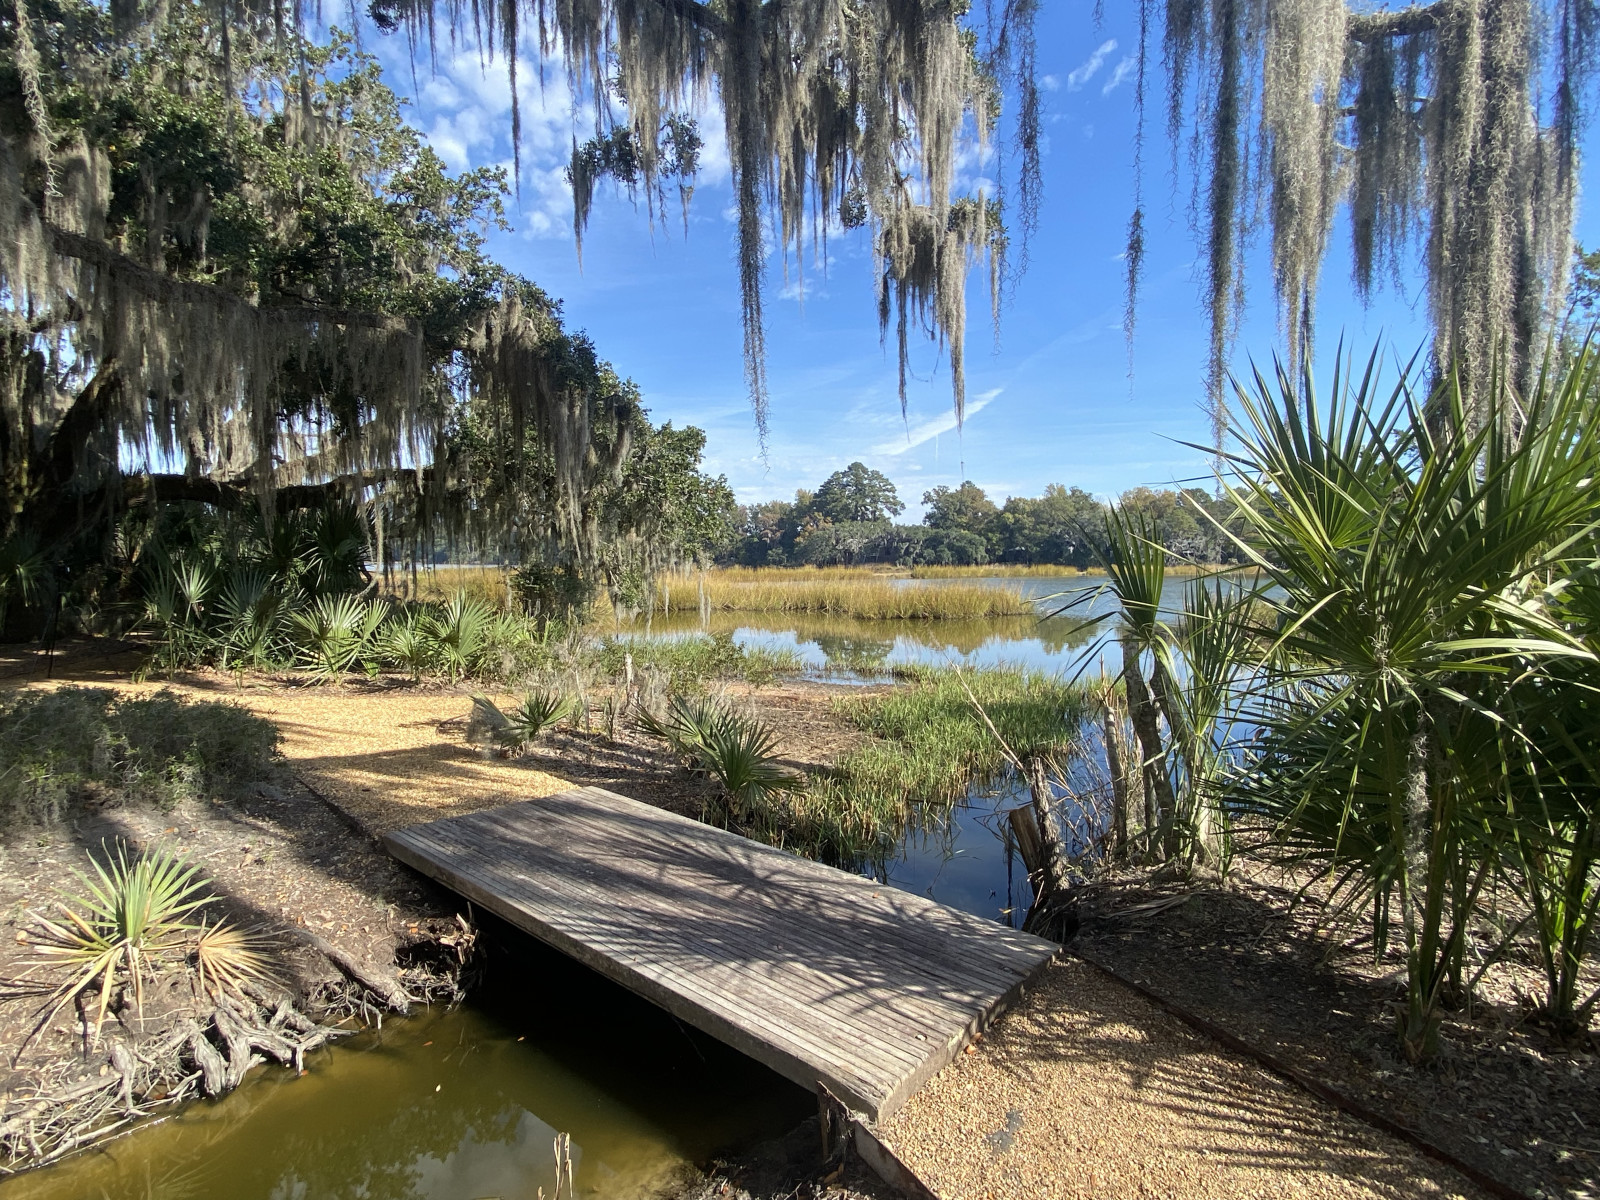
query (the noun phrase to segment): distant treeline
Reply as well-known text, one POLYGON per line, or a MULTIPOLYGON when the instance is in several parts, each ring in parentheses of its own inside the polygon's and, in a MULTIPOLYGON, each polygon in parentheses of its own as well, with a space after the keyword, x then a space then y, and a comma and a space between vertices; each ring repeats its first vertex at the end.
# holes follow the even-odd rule
MULTIPOLYGON (((801 489, 792 500, 738 506, 737 535, 718 558, 720 562, 754 566, 890 564, 904 566, 1003 563, 1048 564, 1087 568, 1097 565, 1107 505, 1080 488, 1049 484, 1041 497, 1013 497, 1000 507, 970 480, 955 488, 940 486, 922 494, 927 513, 919 526, 893 522, 906 508, 889 478, 857 462, 831 476, 813 492, 801 489)), ((1239 560, 1233 545, 1203 513, 1223 518, 1228 508, 1203 489, 1164 490, 1139 487, 1124 493, 1115 502, 1127 514, 1143 518, 1175 561, 1227 563, 1239 560)))

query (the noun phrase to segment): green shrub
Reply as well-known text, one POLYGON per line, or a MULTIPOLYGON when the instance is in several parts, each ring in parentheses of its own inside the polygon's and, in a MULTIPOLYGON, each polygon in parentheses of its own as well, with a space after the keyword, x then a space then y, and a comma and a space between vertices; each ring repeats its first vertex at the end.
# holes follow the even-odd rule
POLYGON ((665 675, 670 689, 693 688, 715 678, 739 678, 763 686, 783 674, 798 673, 804 665, 795 651, 758 647, 746 649, 738 644, 730 632, 658 638, 603 638, 595 654, 600 671, 614 678, 625 673, 625 657, 631 654, 636 671, 651 666, 665 675))
POLYGON ((733 817, 744 822, 757 819, 764 828, 782 825, 782 815, 771 811, 776 800, 805 786, 802 779, 777 763, 777 737, 765 723, 734 713, 716 700, 678 697, 671 699, 665 716, 659 719, 646 711, 639 720, 644 730, 662 739, 695 770, 717 780, 733 817))
POLYGON ((554 690, 544 689, 527 693, 521 702, 505 713, 486 696, 475 696, 468 731, 468 741, 492 744, 513 753, 522 753, 528 750, 546 730, 575 713, 578 706, 573 697, 554 690))
POLYGON ((120 698, 109 689, 65 688, 56 691, 24 693, 0 707, 0 817, 7 821, 53 822, 74 801, 89 795, 116 802, 149 801, 165 807, 187 797, 230 791, 246 783, 270 777, 276 769, 277 727, 236 704, 212 701, 189 701, 165 689, 151 696, 120 698))

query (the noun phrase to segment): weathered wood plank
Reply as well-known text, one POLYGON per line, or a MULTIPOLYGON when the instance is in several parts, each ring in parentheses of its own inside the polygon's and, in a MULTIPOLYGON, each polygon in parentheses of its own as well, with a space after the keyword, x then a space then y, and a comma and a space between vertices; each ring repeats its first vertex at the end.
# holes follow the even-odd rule
POLYGON ((583 789, 405 829, 384 838, 394 856, 459 892, 481 906, 810 1089, 819 1083, 875 1120, 887 1116, 953 1057, 1053 954, 1052 944, 864 878, 827 867, 597 788, 583 789))

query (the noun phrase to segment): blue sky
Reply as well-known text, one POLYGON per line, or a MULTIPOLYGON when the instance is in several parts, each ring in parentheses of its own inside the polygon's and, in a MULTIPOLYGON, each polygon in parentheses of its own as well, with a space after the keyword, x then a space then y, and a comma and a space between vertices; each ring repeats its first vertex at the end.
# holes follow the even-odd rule
MULTIPOLYGON (((895 354, 879 345, 867 237, 849 233, 829 240, 826 264, 804 262, 804 293, 776 257, 768 261, 770 437, 764 460, 744 388, 731 193, 719 117, 702 121, 707 148, 686 234, 675 207, 653 230, 644 210, 606 185, 596 199, 580 269, 571 234, 571 199, 562 173, 575 131, 580 140, 592 129, 586 112, 573 117, 558 67, 545 66, 549 85, 540 93, 536 63, 524 63, 522 194, 512 205, 513 232, 493 236, 491 253, 563 300, 569 327, 588 331, 602 355, 639 384, 653 417, 707 430, 706 469, 727 476, 742 503, 787 497, 857 459, 889 475, 916 518, 924 490, 970 477, 995 497, 1038 494, 1050 482, 1080 486, 1097 494, 1209 478, 1205 457, 1180 443, 1208 439, 1202 399, 1208 327, 1199 302, 1200 245, 1187 223, 1189 175, 1173 178, 1159 74, 1155 75, 1146 156, 1146 265, 1131 390, 1122 330, 1123 248, 1132 192, 1134 14, 1112 5, 1097 29, 1086 3, 1045 3, 1038 27, 1039 67, 1044 82, 1044 198, 1030 263, 1002 316, 998 344, 989 326, 986 272, 974 271, 968 294, 968 408, 964 430, 954 426, 948 366, 928 343, 917 346, 905 420, 897 398, 895 354)), ((401 39, 368 40, 386 62, 392 87, 413 99, 412 119, 453 168, 510 163, 508 88, 502 63, 482 64, 476 50, 438 51, 436 72, 420 56, 414 85, 401 39)), ((1363 350, 1381 336, 1406 356, 1426 342, 1426 306, 1419 275, 1401 295, 1390 289, 1364 310, 1349 288, 1348 230, 1341 221, 1325 266, 1319 302, 1318 344, 1326 355, 1341 335, 1363 350)), ((1235 367, 1270 359, 1280 342, 1264 240, 1259 236, 1247 266, 1248 305, 1239 330, 1235 367)), ((1593 245, 1600 232, 1580 211, 1578 237, 1593 245)))

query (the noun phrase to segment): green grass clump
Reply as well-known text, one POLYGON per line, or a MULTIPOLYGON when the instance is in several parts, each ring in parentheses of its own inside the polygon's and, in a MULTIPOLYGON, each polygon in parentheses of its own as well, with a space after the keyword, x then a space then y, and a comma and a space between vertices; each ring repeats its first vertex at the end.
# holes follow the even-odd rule
POLYGON ((165 690, 143 697, 120 697, 110 689, 64 688, 55 691, 23 693, 0 706, 0 819, 7 824, 54 821, 73 800, 91 794, 116 802, 147 801, 164 807, 194 796, 231 790, 243 784, 271 777, 275 772, 279 733, 272 723, 233 703, 189 700, 165 690))
POLYGON ((842 757, 833 768, 810 775, 804 788, 761 795, 742 814, 743 827, 750 835, 819 860, 852 867, 885 862, 908 829, 945 820, 974 784, 998 779, 1008 767, 1005 752, 971 701, 975 696, 1012 751, 1020 756, 1068 753, 1093 705, 1087 688, 1050 675, 1010 667, 959 673, 949 668, 920 668, 903 672, 902 683, 889 693, 837 700, 835 711, 852 724, 876 736, 871 743, 842 757))
POLYGON ((903 683, 887 694, 848 698, 836 702, 836 712, 877 739, 842 757, 830 772, 814 777, 806 795, 795 802, 790 845, 837 862, 871 861, 889 853, 907 827, 945 818, 973 784, 996 779, 1008 768, 1004 749, 972 704, 975 697, 1012 751, 1020 756, 1066 753, 1093 703, 1087 688, 1052 675, 1012 668, 957 672, 950 668, 918 668, 902 673, 903 683))
POLYGON ((631 654, 636 672, 650 666, 663 674, 671 691, 700 686, 710 679, 743 679, 757 685, 766 685, 782 675, 800 673, 804 664, 797 651, 762 647, 741 647, 730 632, 675 637, 653 638, 608 637, 600 639, 594 652, 600 672, 613 678, 624 675, 626 657, 631 654))

